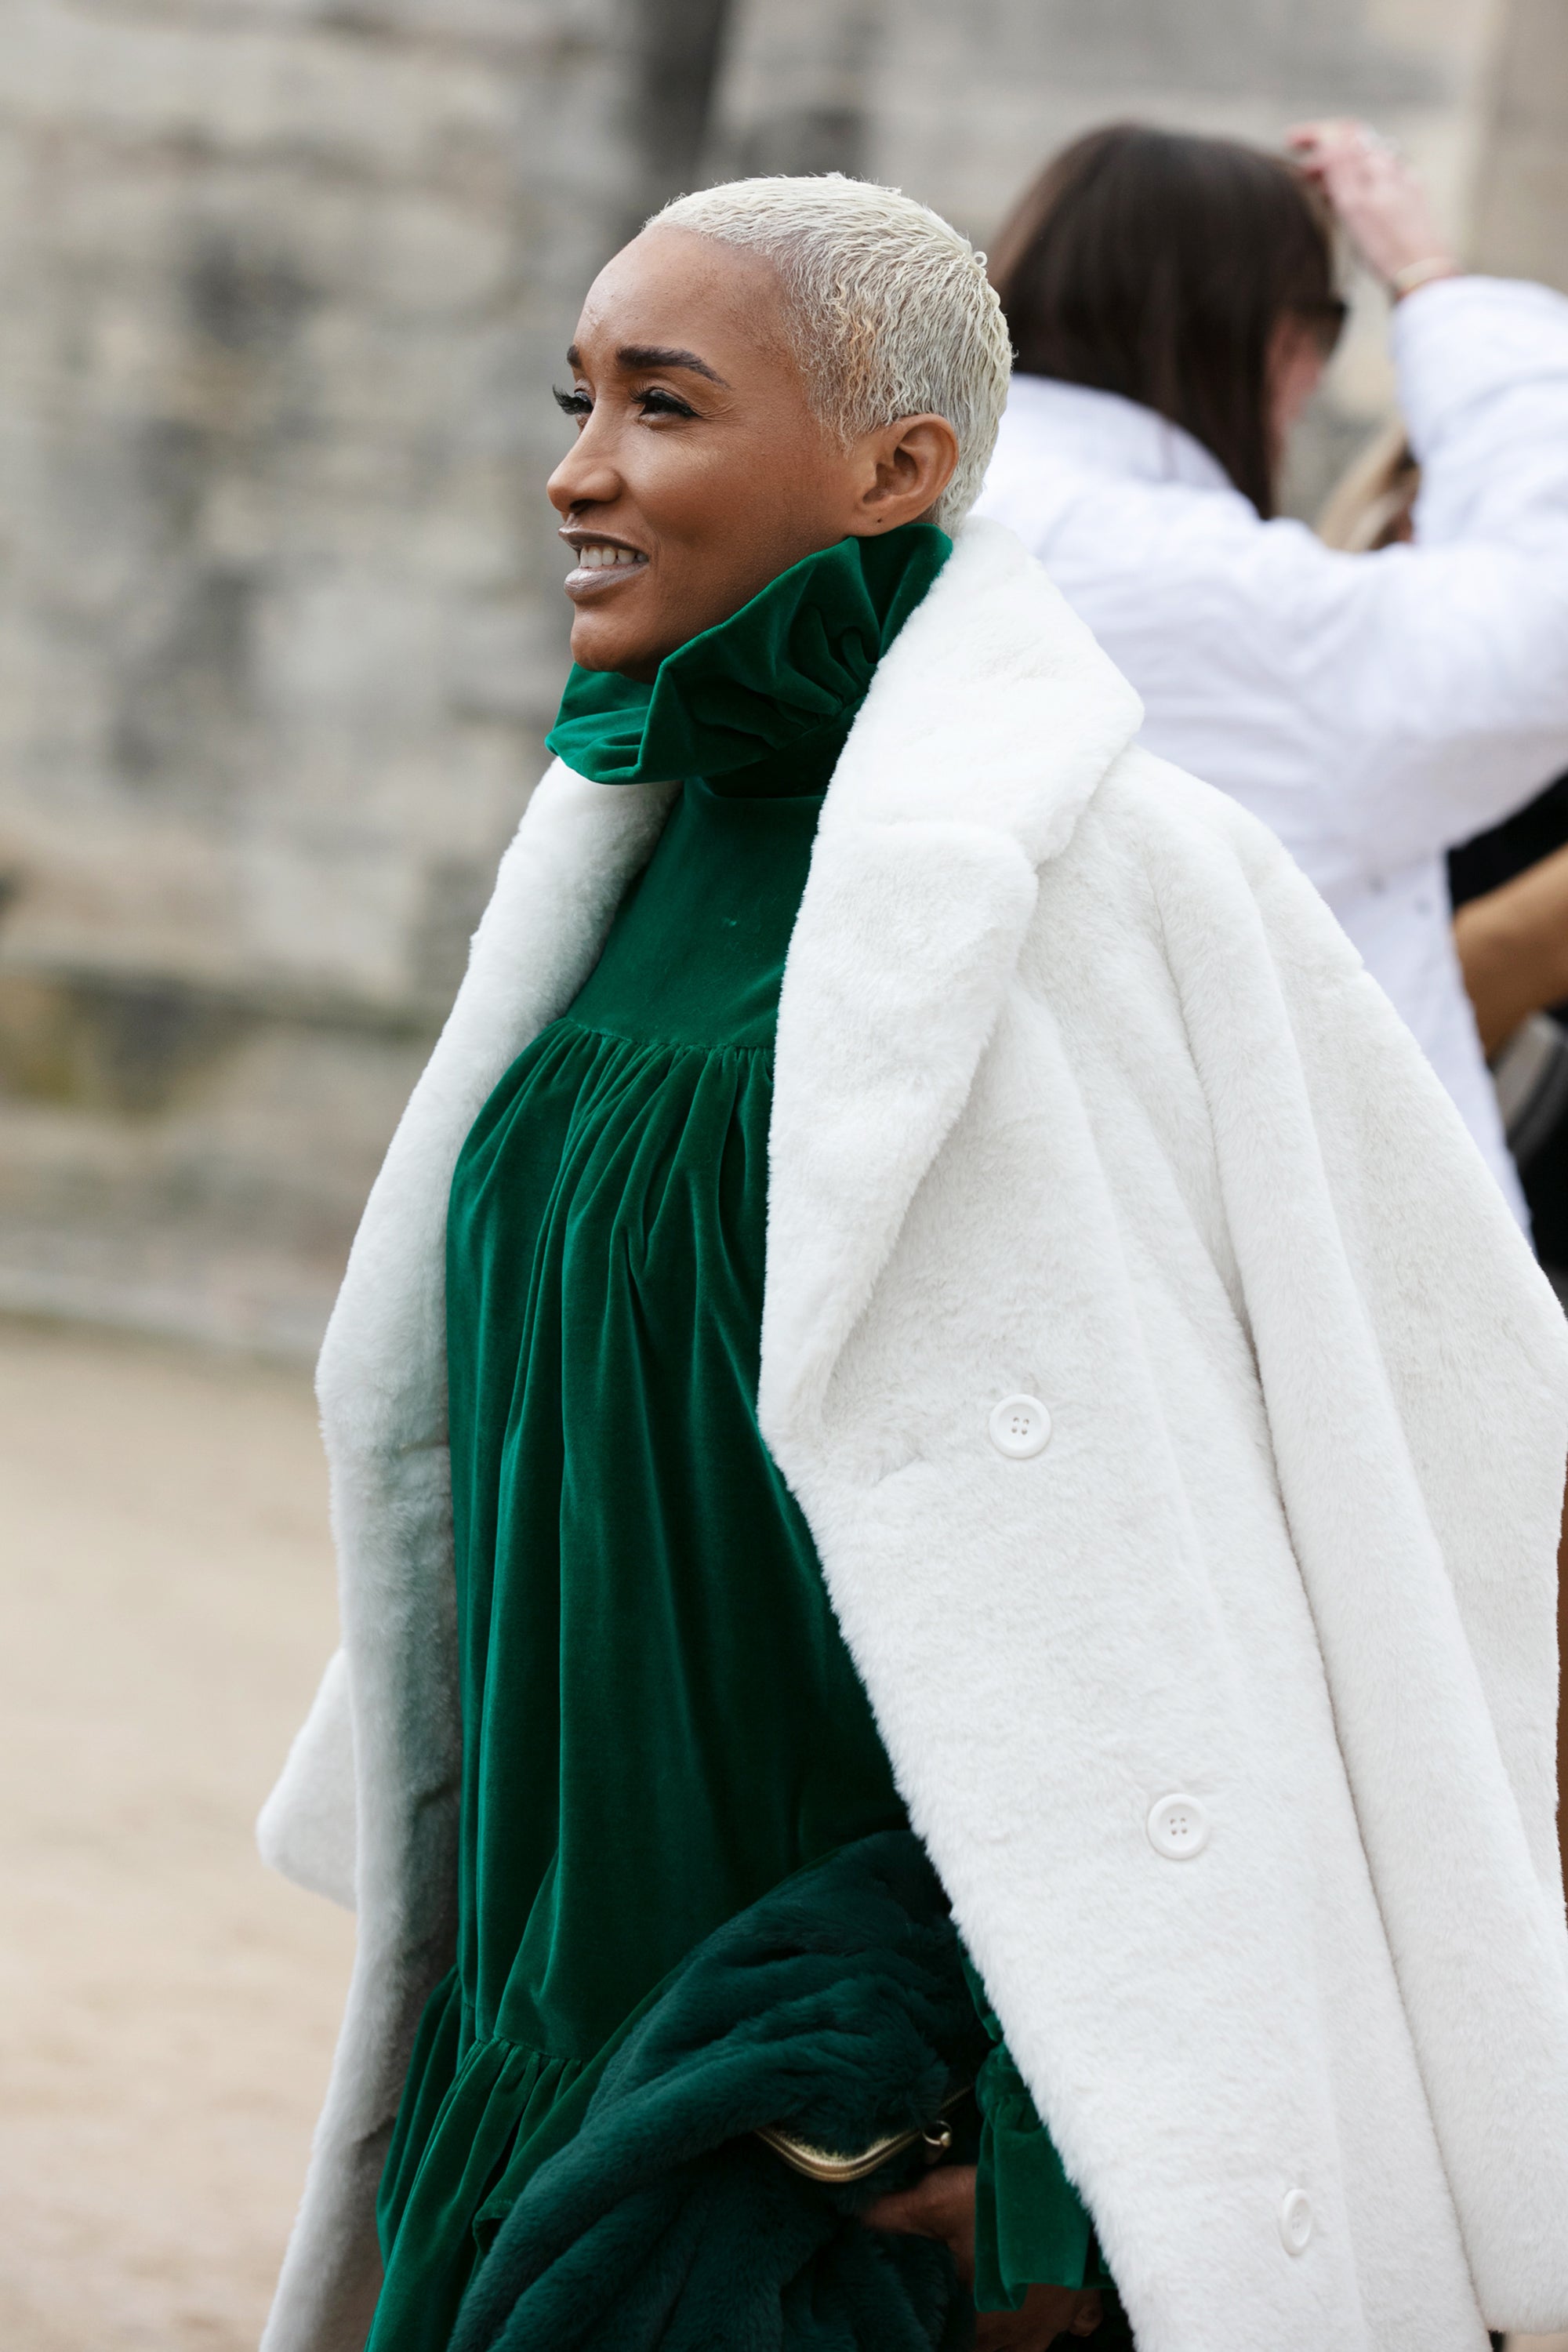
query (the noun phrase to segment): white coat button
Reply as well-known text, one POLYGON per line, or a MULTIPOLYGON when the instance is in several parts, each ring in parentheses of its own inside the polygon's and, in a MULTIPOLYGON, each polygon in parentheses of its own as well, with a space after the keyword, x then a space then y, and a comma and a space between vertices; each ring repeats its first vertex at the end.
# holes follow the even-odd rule
POLYGON ((1286 2250, 1294 2256, 1304 2252, 1313 2233, 1313 2217, 1310 2200, 1303 2191, 1297 2189, 1289 2192, 1281 2202, 1279 2218, 1280 2235, 1286 2250))
POLYGON ((1201 1801, 1187 1794, 1174 1794, 1158 1801, 1148 1815, 1147 1831, 1151 1842, 1158 1853, 1169 1859, 1186 1860, 1201 1853, 1210 1840, 1211 1825, 1207 1811, 1201 1801))
POLYGON ((1014 1394, 1004 1399, 994 1408, 989 1420, 989 1435, 999 1452, 1011 1458, 1025 1459, 1040 1454, 1049 1442, 1052 1425, 1049 1412, 1038 1399, 1024 1394, 1014 1394))

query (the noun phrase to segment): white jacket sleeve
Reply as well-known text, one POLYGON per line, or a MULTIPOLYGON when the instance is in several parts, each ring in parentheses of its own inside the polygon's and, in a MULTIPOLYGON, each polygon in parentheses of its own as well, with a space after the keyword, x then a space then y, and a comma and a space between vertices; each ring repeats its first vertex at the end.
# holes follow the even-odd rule
POLYGON ((1401 400, 1425 477, 1416 543, 1355 556, 1330 550, 1300 521, 1260 521, 1248 501, 1218 479, 1154 478, 1119 467, 1114 439, 1125 420, 1106 413, 1109 451, 1075 458, 1070 415, 1023 410, 988 488, 985 509, 1017 528, 1145 700, 1149 748, 1205 777, 1262 818, 1331 902, 1414 866, 1503 818, 1568 765, 1568 299, 1538 286, 1467 277, 1425 287, 1397 308, 1392 328, 1401 400))
POLYGON ((1250 530, 1232 585, 1250 612, 1237 614, 1238 652, 1250 654, 1278 733, 1271 761, 1279 800, 1310 802, 1299 811, 1251 802, 1325 889, 1341 889, 1415 863, 1502 819, 1568 763, 1568 300, 1539 287, 1467 278, 1433 284, 1399 307, 1393 327, 1401 396, 1424 478, 1415 543, 1354 557, 1326 551, 1303 526, 1284 522, 1250 530))
POLYGON ((1352 625, 1364 628, 1358 693, 1347 700, 1339 730, 1352 824, 1359 803, 1373 817, 1367 836, 1389 866, 1447 846, 1502 818, 1568 763, 1568 300, 1541 287, 1468 278, 1426 288, 1394 312, 1394 343, 1405 413, 1424 478, 1414 545, 1360 559, 1369 577, 1351 605, 1352 625))
POLYGON ((1568 524, 1568 299, 1540 285, 1467 277, 1434 284, 1397 306, 1390 332, 1409 437, 1424 469, 1417 536, 1423 550, 1479 541, 1538 552, 1561 566, 1568 524))

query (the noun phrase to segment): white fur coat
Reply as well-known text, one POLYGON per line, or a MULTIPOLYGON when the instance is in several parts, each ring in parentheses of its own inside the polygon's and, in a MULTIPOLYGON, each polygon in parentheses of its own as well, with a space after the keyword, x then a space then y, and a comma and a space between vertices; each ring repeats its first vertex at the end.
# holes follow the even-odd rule
MULTIPOLYGON (((1485 2352, 1486 2326, 1568 2324, 1568 1945, 1553 1827, 1554 1553, 1568 1425, 1568 1343, 1559 1310, 1448 1101, 1322 906, 1268 835, 1231 803, 1131 746, 1138 702, 1015 540, 973 525, 882 665, 833 780, 784 975, 778 1034, 761 1400, 765 1435, 802 1503, 900 1782, 1044 2118, 1089 2203, 1143 2352, 1485 2352), (1018 1394, 1047 1408, 1049 1443, 1021 1454, 992 1415, 1018 1394)), ((266 1849, 305 1882, 342 1892, 356 1754, 359 1960, 304 2200, 266 2338, 268 2352, 353 2352, 376 2294, 373 2197, 419 2007, 452 1954, 458 1750, 443 1350, 442 1240, 449 1173, 470 1120, 517 1051, 571 1001, 668 806, 669 787, 601 788, 553 768, 507 854, 460 997, 373 1193, 321 1361, 346 1644, 262 1823, 266 1849)))

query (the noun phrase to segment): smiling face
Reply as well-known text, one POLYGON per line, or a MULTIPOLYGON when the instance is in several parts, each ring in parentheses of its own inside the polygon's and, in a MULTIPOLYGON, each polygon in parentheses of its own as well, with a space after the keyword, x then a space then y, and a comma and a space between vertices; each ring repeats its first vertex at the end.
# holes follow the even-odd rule
POLYGON ((846 446, 816 415, 790 338, 781 284, 765 258, 684 229, 646 230, 609 263, 590 289, 569 356, 574 389, 556 396, 578 423, 577 440, 549 481, 549 494, 577 561, 564 585, 574 607, 571 653, 582 667, 651 679, 665 655, 731 614, 792 563, 849 535, 874 535, 925 516, 950 479, 959 453, 952 425, 934 415, 900 419, 846 446))

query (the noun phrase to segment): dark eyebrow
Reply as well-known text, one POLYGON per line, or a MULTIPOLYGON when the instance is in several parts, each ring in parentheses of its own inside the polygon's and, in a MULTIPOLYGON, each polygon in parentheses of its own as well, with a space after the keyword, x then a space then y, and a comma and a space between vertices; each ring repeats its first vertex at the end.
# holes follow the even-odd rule
POLYGON ((681 369, 697 373, 722 388, 730 389, 717 372, 692 352, 677 348, 630 345, 621 347, 616 353, 617 366, 628 373, 670 369, 681 369))
MULTIPOLYGON (((616 355, 617 366, 626 373, 679 368, 699 374, 721 388, 731 389, 718 373, 694 352, 684 349, 657 346, 626 345, 619 348, 616 355)), ((580 371, 582 363, 578 348, 574 344, 567 352, 568 365, 580 371)))

